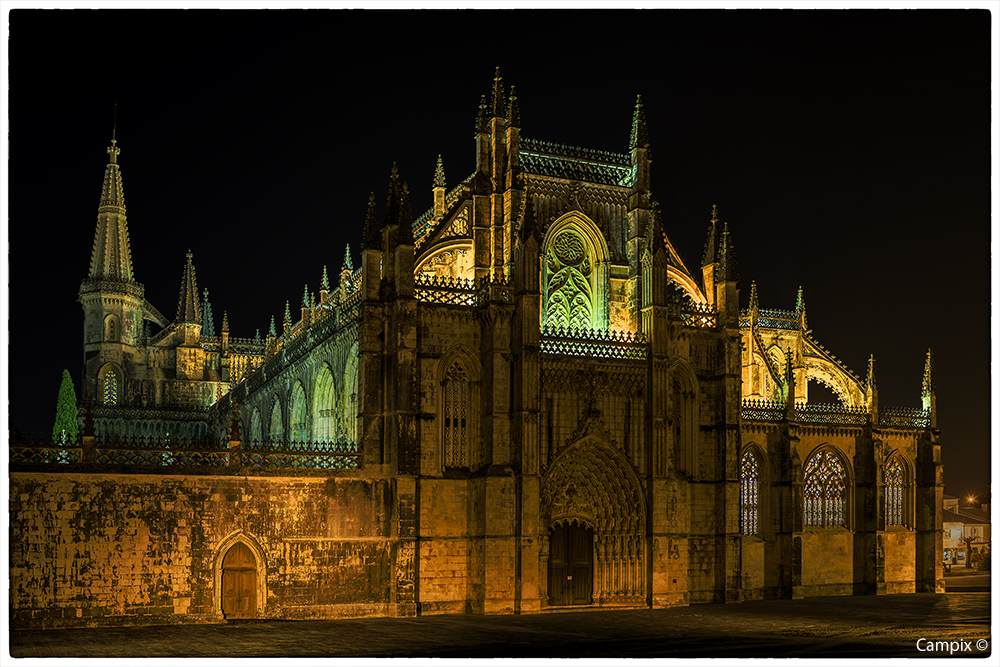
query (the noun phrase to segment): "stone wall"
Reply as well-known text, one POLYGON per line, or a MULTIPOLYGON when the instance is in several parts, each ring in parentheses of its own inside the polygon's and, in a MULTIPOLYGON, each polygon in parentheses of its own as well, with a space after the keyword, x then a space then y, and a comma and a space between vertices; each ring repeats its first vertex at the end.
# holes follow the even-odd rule
POLYGON ((11 625, 26 628, 222 621, 220 583, 222 557, 237 540, 245 543, 257 557, 257 617, 302 618, 354 615, 391 615, 389 592, 395 537, 394 484, 381 480, 334 478, 235 477, 50 473, 12 473, 9 478, 11 625))

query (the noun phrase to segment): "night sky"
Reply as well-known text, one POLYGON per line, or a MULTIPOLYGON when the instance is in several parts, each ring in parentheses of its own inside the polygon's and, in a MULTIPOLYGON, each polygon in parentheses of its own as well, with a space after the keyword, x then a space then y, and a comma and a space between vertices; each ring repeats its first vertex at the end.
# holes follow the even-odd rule
POLYGON ((743 307, 755 280, 762 308, 794 309, 797 287, 802 286, 813 336, 862 377, 874 353, 881 406, 919 407, 925 352, 934 349, 946 493, 989 492, 990 440, 991 191, 990 15, 988 11, 313 11, 115 10, 36 11, 16 8, 9 15, 9 157, 7 182, 9 270, 9 424, 23 431, 50 431, 62 369, 69 368, 79 388, 82 370, 82 309, 75 298, 89 267, 101 184, 113 128, 119 145, 134 271, 152 305, 173 319, 186 250, 193 251, 199 289, 209 288, 217 330, 227 310, 233 337, 265 335, 272 315, 279 324, 287 300, 296 314, 305 284, 317 294, 323 265, 335 276, 350 242, 355 264, 370 190, 383 210, 393 161, 412 192, 415 217, 431 207, 435 158, 442 155, 449 190, 474 170, 474 126, 480 95, 488 94, 498 65, 506 88, 516 86, 523 137, 626 153, 636 94, 642 94, 652 149, 653 196, 660 202, 668 237, 697 276, 713 203, 730 228, 738 257, 743 307))

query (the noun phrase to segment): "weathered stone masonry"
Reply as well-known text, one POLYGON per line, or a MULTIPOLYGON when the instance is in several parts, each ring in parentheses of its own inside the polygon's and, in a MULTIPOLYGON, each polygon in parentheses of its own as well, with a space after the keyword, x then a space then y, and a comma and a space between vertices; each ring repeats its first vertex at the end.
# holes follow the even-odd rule
POLYGON ((440 157, 432 186, 433 208, 413 219, 408 187, 393 166, 382 220, 371 194, 357 268, 349 247, 333 285, 324 266, 318 293, 307 290, 261 338, 231 338, 227 313, 216 336, 207 293, 199 300, 192 252, 187 254, 173 323, 147 302, 132 272, 120 168, 111 142, 89 274, 83 282, 85 434, 80 441, 11 443, 11 618, 21 627, 219 621, 235 618, 312 618, 361 615, 540 613, 573 606, 657 607, 766 598, 941 591, 941 471, 932 355, 925 359, 920 408, 880 407, 873 357, 863 380, 817 341, 808 327, 801 287, 792 310, 762 309, 753 283, 742 309, 733 235, 713 207, 699 272, 690 270, 670 242, 666 221, 651 193, 651 154, 645 111, 637 99, 627 153, 599 151, 521 137, 520 103, 498 74, 476 114, 476 170, 448 191, 440 157), (810 385, 832 390, 834 405, 810 402, 810 385))

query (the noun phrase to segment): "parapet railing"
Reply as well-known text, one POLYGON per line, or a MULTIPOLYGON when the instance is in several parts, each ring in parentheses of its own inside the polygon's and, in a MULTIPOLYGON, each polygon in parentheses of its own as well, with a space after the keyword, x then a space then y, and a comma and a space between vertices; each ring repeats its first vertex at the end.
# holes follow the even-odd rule
POLYGON ((648 344, 646 336, 642 333, 618 332, 595 329, 554 327, 546 325, 541 329, 540 350, 544 353, 575 356, 642 361, 648 357, 648 344))
POLYGON ((414 298, 427 303, 466 306, 482 306, 494 301, 509 303, 513 302, 513 291, 509 282, 505 277, 499 276, 493 278, 484 277, 479 280, 424 274, 417 274, 414 278, 414 298))
MULTIPOLYGON (((863 426, 869 423, 871 412, 865 406, 855 406, 799 403, 795 405, 791 421, 806 424, 849 426, 863 426)), ((930 424, 930 414, 928 410, 907 408, 881 408, 878 413, 878 428, 927 428, 930 424)), ((785 403, 760 399, 744 399, 742 403, 741 416, 744 421, 761 422, 777 422, 785 419, 785 403)))
POLYGON ((672 317, 687 326, 702 328, 714 328, 717 323, 717 314, 712 305, 707 303, 698 303, 689 300, 679 304, 675 304, 671 311, 672 317))
POLYGON ((414 276, 414 295, 416 299, 429 303, 452 305, 471 306, 476 305, 477 289, 474 280, 444 276, 420 274, 414 276))
POLYGON ((294 442, 274 440, 246 440, 239 442, 219 441, 213 438, 133 437, 106 436, 61 438, 46 436, 12 434, 9 447, 11 471, 40 468, 47 470, 127 471, 150 474, 166 474, 180 472, 201 472, 207 474, 252 474, 256 472, 279 472, 287 474, 357 469, 363 466, 359 444, 347 442, 294 442))

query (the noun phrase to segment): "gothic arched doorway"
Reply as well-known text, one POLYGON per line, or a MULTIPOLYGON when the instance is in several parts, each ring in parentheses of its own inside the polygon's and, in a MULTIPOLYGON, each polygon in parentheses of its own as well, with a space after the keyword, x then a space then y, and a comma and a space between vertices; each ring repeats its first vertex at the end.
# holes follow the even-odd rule
POLYGON ((227 551, 222 563, 222 610, 226 619, 245 618, 255 618, 257 613, 256 586, 257 581, 256 560, 253 554, 247 545, 241 542, 237 542, 227 551))
POLYGON ((549 550, 549 604, 553 606, 592 604, 593 578, 594 542, 593 530, 573 523, 556 527, 551 532, 549 550))

